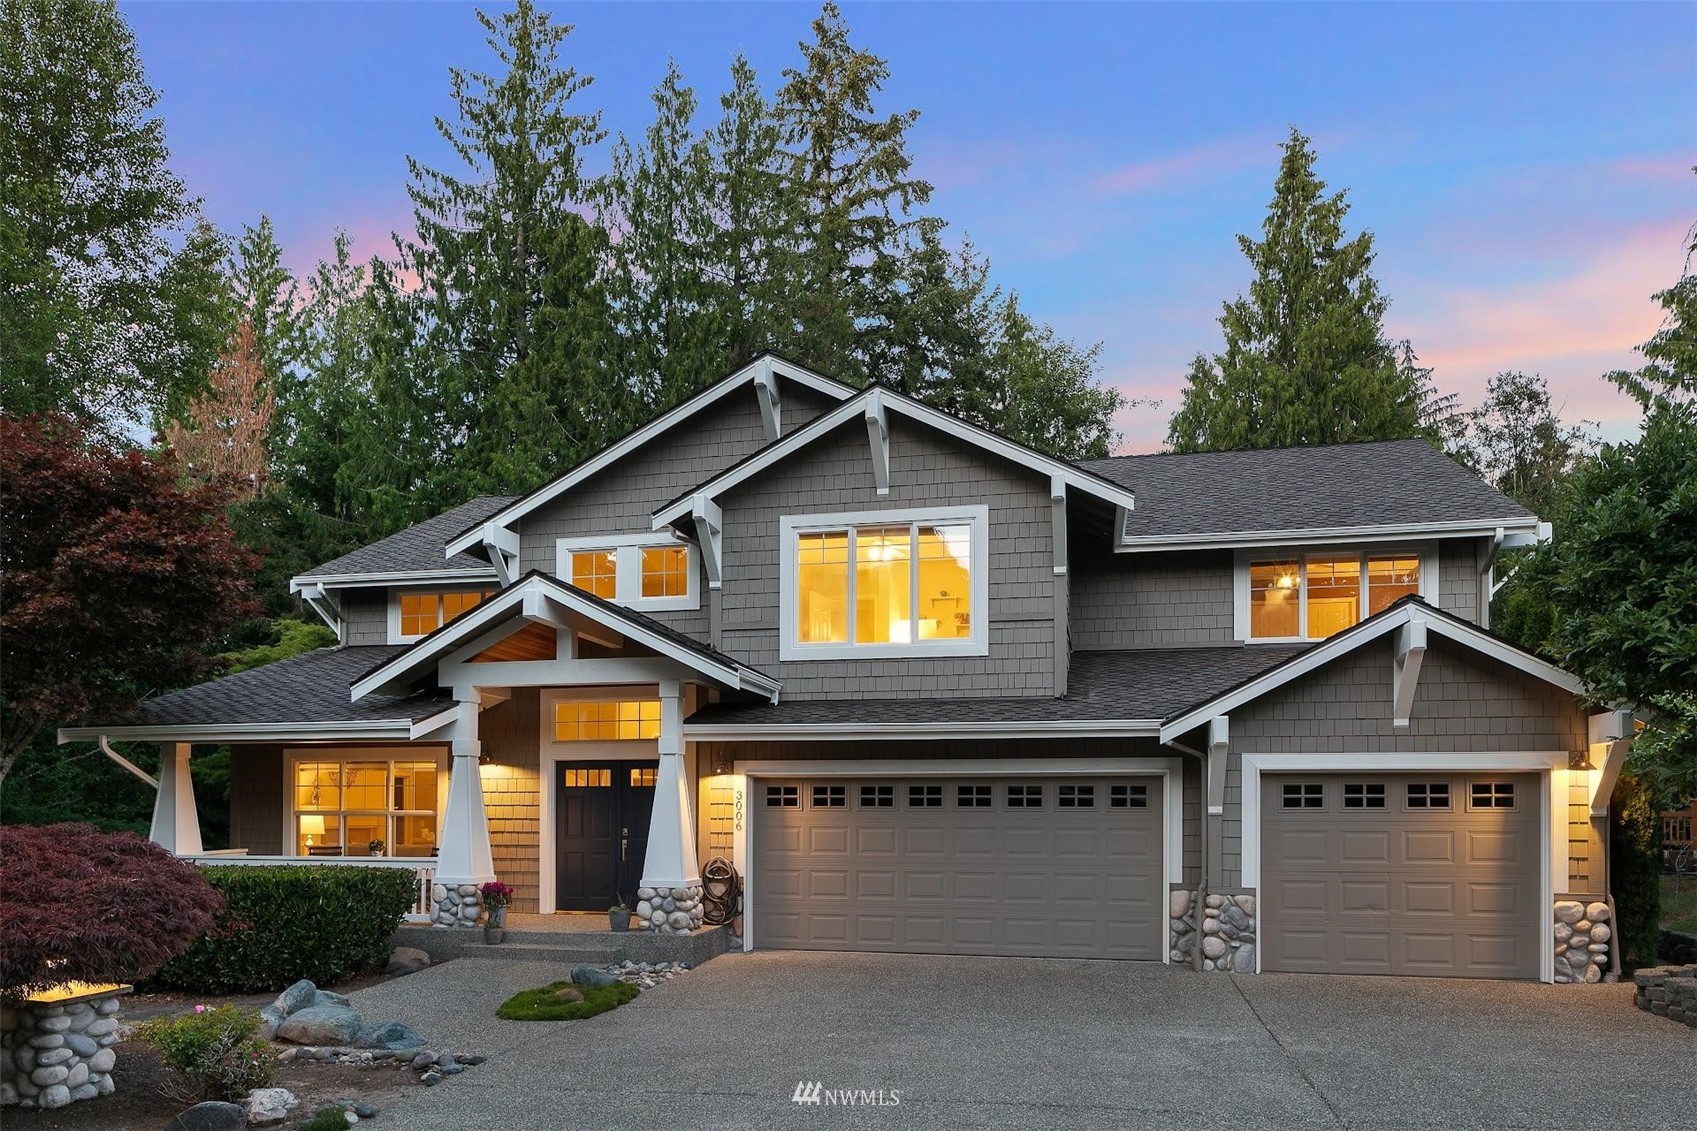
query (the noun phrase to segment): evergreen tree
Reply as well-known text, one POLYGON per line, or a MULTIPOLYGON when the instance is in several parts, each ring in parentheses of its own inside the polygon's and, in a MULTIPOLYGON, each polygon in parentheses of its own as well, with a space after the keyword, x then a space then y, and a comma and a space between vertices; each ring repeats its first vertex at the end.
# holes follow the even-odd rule
POLYGON ((583 151, 603 139, 598 113, 575 113, 570 105, 592 80, 558 61, 559 48, 571 30, 522 0, 513 11, 495 17, 477 13, 502 69, 499 75, 450 70, 457 119, 436 124, 464 166, 459 172, 434 169, 408 158, 418 240, 404 242, 399 267, 417 274, 418 288, 410 296, 378 277, 386 311, 411 312, 417 329, 412 342, 376 360, 383 370, 376 393, 412 401, 396 439, 399 474, 386 485, 405 492, 427 513, 480 493, 528 489, 593 450, 619 429, 617 414, 627 399, 608 370, 607 309, 597 283, 605 233, 583 217, 593 193, 582 172, 583 151))
POLYGON ((872 363, 888 357, 889 316, 913 224, 912 209, 929 201, 931 185, 911 175, 905 137, 919 115, 916 109, 879 117, 873 101, 890 73, 885 60, 852 46, 837 4, 828 1, 813 25, 814 41, 801 43, 804 67, 784 70, 786 81, 775 100, 783 147, 780 162, 786 178, 790 211, 786 249, 777 266, 795 281, 795 341, 787 348, 822 371, 855 384, 889 375, 872 363))
POLYGON ((13 414, 61 411, 114 433, 176 414, 200 388, 233 325, 222 285, 223 238, 198 221, 198 204, 168 169, 163 123, 151 113, 158 96, 146 81, 131 33, 112 3, 99 0, 8 0, 0 9, 0 405, 13 414))
POLYGON ((1239 244, 1255 272, 1248 295, 1225 304, 1220 322, 1225 338, 1223 353, 1194 358, 1181 406, 1170 422, 1169 441, 1178 451, 1269 447, 1399 438, 1428 432, 1435 406, 1428 372, 1418 369, 1406 344, 1400 349, 1385 338, 1381 320, 1388 305, 1371 273, 1374 240, 1370 231, 1345 239, 1343 224, 1348 208, 1343 191, 1326 197, 1309 140, 1293 129, 1287 143, 1260 241, 1239 235, 1239 244))
POLYGON ((233 300, 240 320, 250 327, 264 372, 274 382, 280 382, 301 360, 303 329, 298 314, 301 298, 298 282, 286 264, 270 218, 262 215, 257 226, 245 226, 236 243, 227 268, 233 300))

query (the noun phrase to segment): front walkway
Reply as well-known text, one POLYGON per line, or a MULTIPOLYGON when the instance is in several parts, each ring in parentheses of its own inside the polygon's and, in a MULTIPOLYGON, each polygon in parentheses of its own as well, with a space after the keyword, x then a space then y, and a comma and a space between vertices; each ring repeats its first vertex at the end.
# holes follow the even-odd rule
POLYGON ((565 976, 556 966, 463 959, 354 994, 366 1015, 397 1016, 437 1046, 487 1054, 489 1063, 391 1106, 398 1124, 419 1131, 488 1127, 511 1129, 696 1127, 1142 1127, 1202 1131, 1256 1128, 1689 1128, 1697 1102, 1697 1033, 1633 1009, 1630 987, 1293 976, 1216 977, 1139 963, 767 952, 725 955, 607 1015, 579 1023, 502 1023, 491 1015, 505 995, 565 976), (844 1111, 791 1102, 803 1080, 832 1089, 900 1090, 901 1106, 844 1111))

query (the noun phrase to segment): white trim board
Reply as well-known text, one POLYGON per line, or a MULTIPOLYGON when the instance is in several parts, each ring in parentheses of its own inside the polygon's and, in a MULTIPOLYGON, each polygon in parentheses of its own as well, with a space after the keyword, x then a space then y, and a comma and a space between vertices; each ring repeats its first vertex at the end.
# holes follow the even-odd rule
POLYGON ((878 403, 885 413, 895 412, 1047 477, 1051 480, 1128 510, 1135 507, 1134 493, 1078 466, 1050 457, 883 387, 873 386, 758 452, 754 456, 722 472, 653 513, 652 528, 660 530, 689 517, 697 499, 713 499, 757 475, 779 461, 850 422, 864 418, 868 405, 878 403))
MULTIPOLYGON (((744 880, 743 949, 750 952, 755 946, 754 914, 757 880, 749 868, 753 847, 753 780, 775 777, 827 778, 836 777, 880 778, 947 777, 951 778, 1092 776, 1155 777, 1162 778, 1163 814, 1162 893, 1183 882, 1183 758, 1172 757, 1090 758, 1055 759, 744 761, 735 762, 730 778, 744 802, 744 818, 734 838, 734 864, 744 880)), ((1169 962, 1168 925, 1164 902, 1157 917, 1160 931, 1159 950, 1163 962, 1169 962)))
POLYGON ((858 722, 819 724, 684 724, 683 735, 689 741, 716 741, 773 742, 777 741, 944 740, 962 737, 999 738, 1083 737, 1158 738, 1160 730, 1160 719, 1126 720, 1070 720, 1019 722, 973 721, 919 723, 892 723, 858 722))
POLYGON ((1422 601, 1406 602, 1340 633, 1238 687, 1197 706, 1165 723, 1159 732, 1162 742, 1170 742, 1216 715, 1225 714, 1407 624, 1416 617, 1423 620, 1428 630, 1577 696, 1584 692, 1580 679, 1422 601))
MULTIPOLYGON (((984 505, 785 515, 779 519, 780 612, 779 661, 850 660, 984 656, 989 654, 989 508, 984 505), (802 643, 798 641, 798 547, 801 534, 885 525, 912 526, 917 524, 958 525, 966 522, 970 527, 969 616, 973 629, 970 638, 896 643, 857 644, 851 639, 838 643, 802 643)), ((852 549, 845 565, 848 606, 854 610, 858 570, 852 549)), ((908 561, 913 600, 918 594, 918 561, 908 561)), ((910 609, 916 619, 919 611, 916 605, 910 609)))
POLYGON ((1495 537, 1500 531, 1536 535, 1541 525, 1536 518, 1518 517, 1498 520, 1490 519, 1256 531, 1218 531, 1125 538, 1123 522, 1119 525, 1115 553, 1135 553, 1183 550, 1273 547, 1295 543, 1309 546, 1400 541, 1416 538, 1453 537, 1495 537))
POLYGON ((57 744, 75 741, 97 741, 102 737, 123 741, 175 741, 197 743, 249 743, 278 740, 318 741, 366 739, 373 740, 413 741, 440 728, 455 716, 455 708, 449 707, 444 711, 416 722, 410 719, 366 720, 339 722, 297 722, 230 724, 157 724, 126 726, 94 726, 61 728, 57 733, 57 744))
MULTIPOLYGON (((1565 886, 1568 877, 1567 834, 1568 753, 1564 751, 1383 754, 1355 753, 1327 754, 1241 754, 1241 841, 1240 886, 1260 894, 1262 853, 1261 776, 1265 773, 1305 772, 1362 774, 1408 772, 1512 772, 1541 774, 1540 807, 1540 981, 1554 981, 1553 921, 1554 877, 1560 875, 1565 886)), ((1262 948, 1257 948, 1256 972, 1260 974, 1262 948)), ((1266 923, 1259 923, 1258 932, 1265 932, 1266 923)))
POLYGON ((484 568, 420 570, 295 577, 290 582, 290 593, 294 594, 310 588, 319 587, 331 589, 431 583, 447 584, 464 583, 467 587, 484 582, 499 582, 497 572, 492 568, 484 568))
POLYGON ((485 525, 510 527, 514 522, 565 493, 683 421, 770 372, 840 401, 854 397, 856 389, 773 355, 766 353, 678 406, 656 418, 608 446, 548 484, 491 515, 486 522, 450 541, 445 548, 447 558, 482 545, 485 525))

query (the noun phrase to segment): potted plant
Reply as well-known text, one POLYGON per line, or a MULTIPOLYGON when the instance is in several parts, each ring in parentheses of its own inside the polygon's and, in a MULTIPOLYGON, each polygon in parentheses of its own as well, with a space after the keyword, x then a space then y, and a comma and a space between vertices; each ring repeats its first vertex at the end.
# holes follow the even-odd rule
POLYGON ((485 942, 489 944, 498 944, 504 941, 504 928, 506 912, 515 890, 510 886, 499 881, 492 881, 482 885, 480 891, 487 914, 484 931, 485 942))
POLYGON ((625 932, 629 930, 631 911, 629 907, 621 901, 609 908, 609 917, 610 929, 615 932, 625 932))
POLYGON ((370 856, 375 857, 379 857, 383 856, 386 846, 386 842, 381 839, 372 839, 368 844, 368 851, 370 856))

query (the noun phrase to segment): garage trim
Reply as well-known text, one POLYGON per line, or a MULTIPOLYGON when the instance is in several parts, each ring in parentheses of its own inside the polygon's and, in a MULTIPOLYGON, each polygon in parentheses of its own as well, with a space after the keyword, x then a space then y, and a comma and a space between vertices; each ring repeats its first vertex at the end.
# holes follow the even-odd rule
MULTIPOLYGON (((752 781, 768 777, 861 777, 865 778, 1059 776, 1154 776, 1162 779, 1163 806, 1162 873, 1166 890, 1183 882, 1183 782, 1182 757, 1156 757, 1073 759, 1010 759, 832 760, 750 761, 737 763, 731 776, 738 819, 734 828, 733 861, 743 880, 743 951, 751 951, 755 945, 753 908, 757 899, 757 880, 748 865, 752 858, 752 781)), ((1170 961, 1163 919, 1160 951, 1163 963, 1170 961)))
MULTIPOLYGON (((1471 772, 1512 771, 1541 773, 1544 788, 1540 790, 1540 902, 1547 912, 1540 917, 1540 981, 1554 982, 1553 917, 1548 913, 1554 904, 1553 876, 1567 874, 1566 844, 1567 832, 1565 799, 1568 786, 1568 753, 1564 751, 1444 753, 1242 754, 1241 841, 1242 887, 1261 891, 1261 774, 1299 771, 1334 773, 1407 772, 1471 772)), ((1257 948, 1256 973, 1261 973, 1261 951, 1257 948)))

